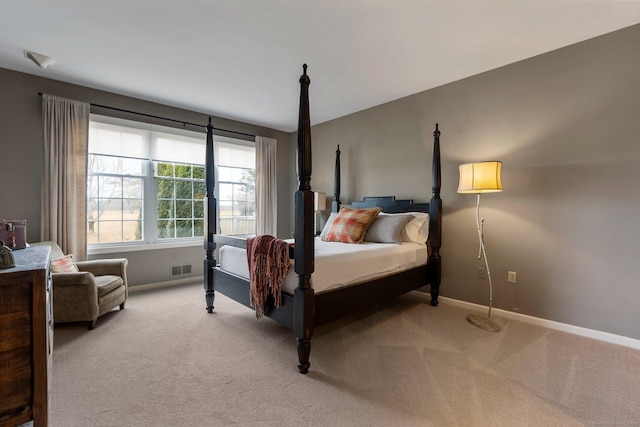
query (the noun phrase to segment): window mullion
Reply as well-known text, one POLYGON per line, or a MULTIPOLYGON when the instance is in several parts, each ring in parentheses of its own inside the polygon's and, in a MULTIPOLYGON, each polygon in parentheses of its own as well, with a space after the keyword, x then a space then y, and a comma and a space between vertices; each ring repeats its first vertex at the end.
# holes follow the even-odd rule
POLYGON ((145 219, 144 224, 145 235, 144 238, 145 242, 152 244, 157 242, 157 212, 158 208, 157 195, 157 183, 154 177, 154 162, 149 159, 146 163, 146 176, 144 189, 145 193, 144 198, 144 207, 143 214, 145 219))

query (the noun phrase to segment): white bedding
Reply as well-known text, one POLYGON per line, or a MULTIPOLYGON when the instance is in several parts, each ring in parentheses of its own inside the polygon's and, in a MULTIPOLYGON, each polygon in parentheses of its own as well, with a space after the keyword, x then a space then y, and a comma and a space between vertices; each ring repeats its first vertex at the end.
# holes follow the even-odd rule
MULTIPOLYGON (((317 237, 314 242, 315 246, 315 270, 311 278, 311 283, 316 294, 346 286, 385 276, 426 264, 428 257, 427 245, 410 242, 391 244, 372 243, 352 244, 333 242, 326 242, 317 237)), ((248 271, 247 258, 245 249, 230 246, 222 246, 219 253, 219 263, 221 269, 248 279, 248 271)), ((282 284, 282 290, 291 294, 297 286, 298 278, 293 268, 293 261, 291 261, 292 268, 282 284)))

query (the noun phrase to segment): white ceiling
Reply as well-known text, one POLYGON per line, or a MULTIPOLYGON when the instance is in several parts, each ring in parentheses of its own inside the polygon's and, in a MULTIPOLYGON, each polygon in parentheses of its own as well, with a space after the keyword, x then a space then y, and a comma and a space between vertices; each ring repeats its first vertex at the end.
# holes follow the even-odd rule
POLYGON ((0 67, 286 131, 297 129, 299 81, 303 62, 309 65, 312 125, 319 123, 610 32, 640 22, 640 0, 210 0, 206 1, 110 0, 0 0, 0 67), (43 70, 24 57, 23 49, 53 57, 57 63, 43 70))

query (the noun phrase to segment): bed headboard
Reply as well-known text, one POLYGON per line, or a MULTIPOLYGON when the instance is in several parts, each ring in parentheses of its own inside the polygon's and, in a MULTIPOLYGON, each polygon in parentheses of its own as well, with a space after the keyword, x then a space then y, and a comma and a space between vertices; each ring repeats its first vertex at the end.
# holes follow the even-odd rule
MULTIPOLYGON (((411 200, 396 200, 394 196, 376 197, 366 197, 361 201, 353 201, 350 206, 355 208, 372 207, 381 207, 383 211, 388 213, 415 212, 429 212, 430 245, 433 250, 432 256, 439 261, 439 248, 441 247, 442 233, 442 201, 440 196, 441 188, 441 175, 440 136, 439 125, 436 123, 433 135, 432 178, 432 194, 429 203, 415 203, 411 200)), ((340 150, 338 145, 336 152, 335 178, 334 201, 332 207, 332 212, 336 212, 341 208, 340 195, 340 150)))
POLYGON ((355 201, 350 204, 349 207, 356 208, 380 207, 383 212, 390 213, 417 212, 429 212, 429 203, 413 203, 412 199, 399 200, 395 199, 395 196, 383 196, 379 197, 366 197, 361 201, 355 201))
MULTIPOLYGON (((437 122, 433 134, 432 179, 432 193, 429 203, 415 203, 411 200, 396 200, 394 196, 376 197, 366 197, 361 201, 354 201, 349 206, 354 208, 381 207, 384 212, 390 213, 415 212, 429 212, 429 233, 428 244, 431 250, 428 263, 433 266, 431 284, 432 305, 437 305, 441 273, 441 262, 440 251, 442 239, 442 201, 440 196, 441 188, 441 177, 440 134, 437 122)), ((340 195, 340 153, 339 145, 336 154, 335 187, 334 201, 331 211, 336 212, 341 208, 340 195)))

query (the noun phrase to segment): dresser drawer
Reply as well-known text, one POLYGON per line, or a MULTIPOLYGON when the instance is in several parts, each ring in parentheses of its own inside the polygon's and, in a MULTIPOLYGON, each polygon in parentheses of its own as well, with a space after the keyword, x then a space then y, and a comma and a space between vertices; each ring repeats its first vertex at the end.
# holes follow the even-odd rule
POLYGON ((3 413, 21 411, 30 405, 33 399, 32 387, 31 386, 33 380, 31 362, 31 347, 23 347, 7 351, 0 352, 0 421, 3 413))

